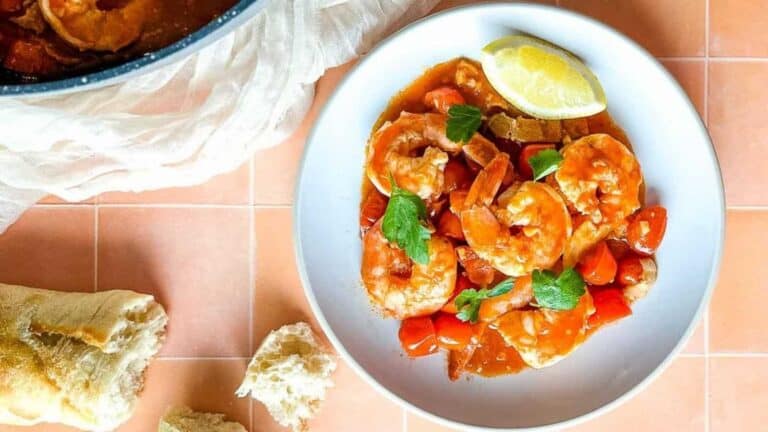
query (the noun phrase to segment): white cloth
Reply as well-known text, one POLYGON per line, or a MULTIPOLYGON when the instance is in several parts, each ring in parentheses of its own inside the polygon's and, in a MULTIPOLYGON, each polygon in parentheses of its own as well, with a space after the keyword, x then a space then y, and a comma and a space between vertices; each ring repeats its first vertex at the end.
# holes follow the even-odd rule
POLYGON ((297 128, 310 107, 314 94, 314 84, 327 68, 343 64, 366 51, 389 31, 428 12, 439 0, 265 0, 269 3, 258 15, 236 31, 188 58, 120 85, 62 96, 0 100, 0 233, 27 208, 49 193, 70 201, 78 201, 109 191, 135 191, 199 184, 216 175, 237 168, 257 150, 278 144, 297 128))

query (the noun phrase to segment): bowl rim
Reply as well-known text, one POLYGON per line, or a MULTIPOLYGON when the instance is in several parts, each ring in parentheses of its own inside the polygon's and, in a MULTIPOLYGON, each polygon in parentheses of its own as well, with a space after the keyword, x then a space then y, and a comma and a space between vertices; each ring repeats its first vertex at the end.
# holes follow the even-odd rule
POLYGON ((148 52, 125 62, 90 72, 62 79, 24 84, 0 84, 0 99, 12 97, 26 97, 35 98, 53 96, 99 88, 124 82, 133 77, 151 72, 200 50, 219 39, 252 17, 266 5, 267 0, 241 0, 202 27, 171 44, 157 50, 148 52))
POLYGON ((305 295, 317 320, 326 336, 342 358, 362 379, 387 398, 404 408, 442 426, 472 431, 540 431, 551 430, 556 427, 570 427, 587 422, 615 409, 641 392, 665 370, 679 354, 690 339, 710 302, 721 269, 725 231, 726 210, 723 181, 719 163, 711 137, 695 106, 678 82, 658 60, 639 44, 612 27, 583 14, 554 6, 523 2, 519 3, 507 3, 496 1, 456 7, 425 16, 396 31, 380 42, 357 62, 342 78, 318 114, 307 137, 301 159, 294 193, 293 210, 293 236, 295 257, 300 278, 305 295), (607 31, 617 37, 644 57, 671 82, 677 93, 687 102, 688 110, 697 121, 697 131, 708 144, 707 149, 719 186, 712 196, 718 210, 715 222, 719 236, 715 245, 714 262, 708 277, 708 282, 698 307, 685 332, 675 346, 651 372, 632 388, 614 399, 593 410, 567 420, 532 427, 516 428, 489 427, 463 423, 438 416, 415 405, 391 391, 376 380, 354 359, 334 333, 323 312, 311 287, 306 269, 300 232, 301 213, 299 204, 302 196, 303 175, 310 147, 315 140, 318 127, 324 120, 333 100, 338 97, 339 91, 361 65, 369 61, 372 55, 430 20, 449 15, 460 14, 478 10, 499 8, 528 8, 546 13, 560 14, 572 19, 581 20, 607 31))

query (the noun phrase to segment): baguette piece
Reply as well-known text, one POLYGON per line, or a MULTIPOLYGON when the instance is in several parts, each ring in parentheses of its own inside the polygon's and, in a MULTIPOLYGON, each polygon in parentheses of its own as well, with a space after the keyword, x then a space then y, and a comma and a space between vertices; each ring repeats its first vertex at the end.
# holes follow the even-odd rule
POLYGON ((240 397, 246 397, 250 391, 253 398, 263 403, 276 421, 283 426, 290 427, 296 432, 304 432, 308 430, 307 422, 318 412, 327 389, 333 386, 331 375, 337 366, 335 357, 322 349, 308 324, 304 322, 297 322, 272 331, 261 344, 250 363, 244 381, 235 393, 240 397))
POLYGON ((151 357, 159 351, 167 320, 164 309, 151 296, 128 291, 109 291, 94 293, 69 293, 0 284, 0 424, 31 425, 44 422, 61 423, 85 430, 98 431, 113 430, 130 417, 143 382, 143 374, 151 357))
POLYGON ((204 413, 194 411, 188 407, 183 406, 170 409, 161 420, 158 428, 158 432, 247 432, 246 428, 241 423, 225 421, 225 415, 216 413, 204 413))

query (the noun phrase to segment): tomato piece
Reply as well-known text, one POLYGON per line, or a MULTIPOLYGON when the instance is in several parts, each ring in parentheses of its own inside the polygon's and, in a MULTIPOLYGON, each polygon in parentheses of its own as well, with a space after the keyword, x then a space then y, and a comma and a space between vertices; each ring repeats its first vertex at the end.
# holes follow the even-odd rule
POLYGON ((451 87, 446 86, 444 87, 440 87, 434 90, 427 92, 424 97, 424 104, 429 107, 436 109, 440 113, 446 114, 452 105, 464 104, 465 100, 459 91, 451 87))
POLYGON ((437 232, 445 236, 463 241, 464 240, 464 236, 459 217, 450 211, 444 211, 439 218, 437 232))
POLYGON ((441 311, 454 314, 458 313, 455 303, 455 299, 460 293, 466 289, 471 288, 475 286, 464 274, 459 274, 457 278, 454 291, 452 296, 450 300, 441 308, 441 311))
POLYGON ((631 248, 636 252, 645 255, 652 255, 659 246, 665 233, 667 221, 667 217, 666 208, 656 205, 644 208, 637 213, 630 223, 627 229, 627 240, 631 248))
POLYGON ((38 42, 19 40, 15 40, 10 46, 2 65, 7 69, 24 74, 31 74, 35 75, 52 73, 57 67, 58 63, 45 50, 44 46, 38 42))
POLYGON ((518 309, 528 305, 533 298, 532 281, 531 275, 526 275, 517 278, 513 287, 510 291, 504 294, 486 299, 480 304, 479 315, 479 322, 490 322, 513 309, 518 309))
POLYGON ((491 284, 495 277, 495 270, 489 262, 481 258, 468 246, 460 246, 456 248, 456 253, 459 261, 466 271, 467 275, 471 282, 483 286, 491 284))
POLYGON ((408 318, 402 321, 398 336, 402 346, 407 355, 411 357, 419 357, 429 355, 437 352, 438 347, 434 324, 430 316, 425 317, 418 317, 408 318))
POLYGON ((471 343, 474 334, 473 327, 470 323, 461 321, 454 314, 439 313, 434 320, 434 326, 438 344, 439 347, 449 350, 461 350, 471 343))
POLYGON ((618 262, 617 281, 626 286, 634 285, 640 283, 643 279, 644 270, 639 257, 631 255, 622 259, 618 262))
POLYGON ((533 171, 529 161, 530 158, 543 150, 550 149, 555 149, 555 144, 529 144, 523 148, 519 155, 518 168, 518 172, 523 179, 530 180, 533 178, 533 171))
POLYGON ((0 0, 0 13, 14 13, 20 11, 23 7, 23 0, 0 0))
POLYGON ((468 167, 459 160, 453 159, 448 161, 444 170, 444 192, 449 193, 455 190, 469 187, 472 181, 472 174, 468 167))
POLYGON ((359 222, 360 223, 361 235, 364 235, 384 214, 389 200, 382 194, 377 191, 379 190, 372 189, 366 197, 361 207, 359 222))
POLYGON ((580 258, 577 269, 587 283, 594 285, 604 285, 613 282, 617 271, 617 263, 608 246, 605 241, 601 241, 580 258))
POLYGON ((622 290, 618 288, 602 288, 589 291, 592 296, 595 309, 595 313, 590 316, 588 320, 590 328, 596 328, 632 314, 632 311, 625 299, 622 290))

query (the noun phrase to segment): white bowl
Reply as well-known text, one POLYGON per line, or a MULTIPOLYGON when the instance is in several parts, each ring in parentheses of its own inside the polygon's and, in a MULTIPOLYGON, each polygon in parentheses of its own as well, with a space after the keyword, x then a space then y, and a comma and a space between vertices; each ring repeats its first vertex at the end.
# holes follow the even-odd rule
POLYGON ((571 12, 544 6, 524 4, 487 4, 446 11, 413 24, 382 43, 353 69, 329 100, 308 140, 297 189, 295 209, 295 234, 297 257, 305 290, 319 322, 339 353, 358 373, 380 391, 414 411, 448 426, 476 429, 520 429, 570 425, 598 415, 628 399, 660 373, 689 338, 711 294, 720 263, 724 228, 724 205, 722 181, 712 144, 696 111, 677 83, 652 56, 628 39, 600 23, 571 12), (634 304, 634 315, 596 333, 574 353, 553 367, 490 379, 478 377, 449 382, 443 354, 413 361, 403 355, 397 337, 398 321, 383 318, 371 307, 360 281, 361 242, 358 233, 358 214, 365 145, 373 124, 392 96, 432 65, 459 56, 478 58, 482 46, 495 39, 516 32, 528 33, 564 47, 583 59, 599 78, 606 92, 610 113, 627 132, 644 171, 649 202, 664 204, 669 216, 666 236, 657 255, 660 278, 648 297, 634 304))

